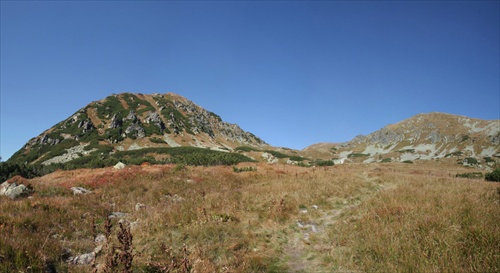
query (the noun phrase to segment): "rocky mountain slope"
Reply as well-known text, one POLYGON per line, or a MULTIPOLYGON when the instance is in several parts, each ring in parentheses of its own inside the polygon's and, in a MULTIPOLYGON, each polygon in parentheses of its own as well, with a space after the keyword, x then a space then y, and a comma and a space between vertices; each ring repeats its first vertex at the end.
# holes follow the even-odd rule
POLYGON ((366 136, 360 135, 345 143, 321 143, 310 146, 302 151, 305 155, 327 158, 333 158, 337 163, 346 162, 388 162, 392 161, 403 162, 412 162, 416 160, 452 160, 465 165, 493 165, 500 158, 500 120, 493 120, 489 121, 442 113, 431 113, 427 114, 420 114, 395 124, 389 125, 366 136))
POLYGON ((241 129, 238 125, 225 122, 216 114, 206 110, 187 99, 174 93, 145 95, 141 94, 123 93, 110 96, 102 100, 93 102, 78 111, 70 117, 62 121, 26 143, 9 161, 20 163, 39 163, 46 165, 53 163, 65 163, 82 157, 103 156, 121 151, 139 150, 145 148, 160 148, 186 146, 204 148, 221 151, 231 151, 235 148, 243 145, 258 148, 268 147, 264 141, 252 134, 241 129))

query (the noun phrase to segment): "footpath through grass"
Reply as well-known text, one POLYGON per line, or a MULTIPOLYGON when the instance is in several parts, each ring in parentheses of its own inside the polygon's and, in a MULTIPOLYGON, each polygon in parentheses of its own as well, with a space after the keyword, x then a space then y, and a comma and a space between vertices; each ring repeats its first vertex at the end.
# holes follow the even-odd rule
MULTIPOLYGON (((455 173, 463 173, 466 169, 461 167, 445 170, 440 166, 413 164, 358 164, 311 168, 292 166, 243 163, 236 168, 257 168, 250 172, 235 172, 232 166, 192 167, 181 165, 156 165, 133 166, 120 170, 105 169, 60 171, 28 181, 35 191, 33 198, 18 200, 0 199, 0 272, 42 271, 52 267, 59 272, 92 272, 92 265, 68 265, 67 257, 91 252, 95 247, 95 235, 109 233, 109 242, 96 256, 95 264, 102 273, 110 265, 110 256, 124 252, 119 251, 119 218, 110 219, 111 230, 106 219, 113 212, 128 213, 122 220, 130 224, 132 256, 128 256, 132 272, 331 272, 344 270, 370 272, 443 271, 492 272, 499 271, 500 219, 500 193, 498 184, 455 177, 455 173), (70 186, 80 186, 93 190, 91 194, 73 196, 69 190, 70 186)), ((128 267, 119 263, 113 269, 120 270, 128 267)))

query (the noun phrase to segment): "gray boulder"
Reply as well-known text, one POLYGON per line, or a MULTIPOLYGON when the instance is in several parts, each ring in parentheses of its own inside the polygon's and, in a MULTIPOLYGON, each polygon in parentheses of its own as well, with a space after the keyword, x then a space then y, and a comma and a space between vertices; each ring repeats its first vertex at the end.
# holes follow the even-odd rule
POLYGON ((22 184, 18 184, 15 182, 11 183, 7 182, 4 182, 4 183, 0 185, 0 196, 6 196, 12 199, 29 196, 32 192, 32 190, 26 186, 22 184))

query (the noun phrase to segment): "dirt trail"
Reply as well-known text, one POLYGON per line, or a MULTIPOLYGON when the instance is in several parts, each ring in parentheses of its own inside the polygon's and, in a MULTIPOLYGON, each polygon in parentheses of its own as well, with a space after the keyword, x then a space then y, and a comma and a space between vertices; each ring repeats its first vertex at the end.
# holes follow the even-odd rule
MULTIPOLYGON (((329 240, 328 235, 328 231, 334 228, 334 227, 341 218, 343 213, 350 209, 358 206, 381 190, 385 190, 391 187, 390 185, 381 185, 376 183, 377 178, 370 177, 367 172, 362 172, 357 176, 371 186, 364 188, 364 192, 346 199, 334 199, 330 200, 332 204, 335 204, 334 209, 323 209, 319 207, 310 208, 315 211, 308 216, 316 215, 306 222, 297 220, 296 226, 291 233, 289 241, 284 247, 285 261, 291 272, 299 273, 304 272, 317 272, 346 271, 352 271, 352 269, 346 268, 339 265, 335 268, 326 268, 322 265, 321 256, 332 249, 325 247, 325 243, 329 240)), ((309 213, 304 210, 297 215, 298 219, 300 218, 300 213, 309 213)))

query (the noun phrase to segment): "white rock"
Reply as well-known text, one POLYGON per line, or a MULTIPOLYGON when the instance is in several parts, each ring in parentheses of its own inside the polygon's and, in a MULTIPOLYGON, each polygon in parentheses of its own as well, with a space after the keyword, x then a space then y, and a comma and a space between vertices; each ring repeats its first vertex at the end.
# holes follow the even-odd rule
POLYGON ((138 210, 142 209, 146 208, 146 205, 141 203, 137 203, 135 206, 136 211, 140 211, 138 210))
POLYGON ((112 168, 117 169, 121 169, 125 168, 126 165, 124 163, 120 162, 119 162, 112 168))
POLYGON ((31 189, 30 189, 26 186, 22 184, 18 184, 14 182, 12 183, 5 182, 1 184, 0 189, 0 195, 3 195, 13 199, 20 197, 29 195, 31 193, 31 189))
POLYGON ((81 187, 72 187, 70 188, 72 191, 74 196, 75 195, 86 194, 91 193, 91 191, 81 187))

